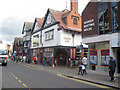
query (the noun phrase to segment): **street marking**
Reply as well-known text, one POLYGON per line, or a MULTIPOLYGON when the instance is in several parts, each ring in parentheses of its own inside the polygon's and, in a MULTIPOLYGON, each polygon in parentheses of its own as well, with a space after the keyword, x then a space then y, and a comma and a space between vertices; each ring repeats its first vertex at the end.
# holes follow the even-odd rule
POLYGON ((36 70, 38 69, 36 68, 34 68, 27 65, 19 64, 28 68, 30 68, 36 70))
POLYGON ((23 84, 24 87, 27 87, 27 85, 23 84))
MULTIPOLYGON (((10 74, 14 76, 13 77, 17 80, 18 80, 19 83, 23 82, 22 81, 17 79, 19 78, 17 77, 12 73, 10 74)), ((27 88, 27 85, 23 83, 22 85, 26 88, 27 88)))
POLYGON ((14 73, 13 76, 14 77, 15 77, 14 73))
POLYGON ((23 81, 19 80, 17 80, 21 83, 23 81))
POLYGON ((99 85, 85 81, 80 80, 76 79, 70 78, 67 77, 62 75, 63 74, 57 74, 57 76, 61 77, 72 80, 83 83, 94 86, 102 88, 106 88, 106 89, 110 88, 110 87, 99 85))
POLYGON ((18 79, 16 76, 15 79, 18 79))

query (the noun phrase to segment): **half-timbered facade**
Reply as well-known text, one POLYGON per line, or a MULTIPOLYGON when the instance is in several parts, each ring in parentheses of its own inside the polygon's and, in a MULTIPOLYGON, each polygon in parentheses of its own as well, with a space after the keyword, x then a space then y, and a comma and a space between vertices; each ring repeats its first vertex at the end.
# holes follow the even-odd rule
MULTIPOLYGON (((39 52, 38 62, 39 60, 42 64, 46 58, 48 65, 53 65, 53 64, 57 65, 70 66, 70 63, 73 67, 74 62, 77 62, 73 60, 77 60, 79 58, 76 58, 76 47, 79 46, 82 41, 81 30, 81 16, 78 14, 78 0, 71 0, 71 9, 70 11, 66 9, 62 11, 52 10, 54 9, 48 9, 44 19, 43 23, 41 23, 42 25, 41 29, 32 34, 32 40, 31 49, 33 49, 33 52, 31 53, 34 53, 36 47, 38 48, 39 46, 40 50, 35 52, 39 52), (75 8, 76 6, 77 8, 75 8), (34 39, 35 37, 35 41, 34 39), (37 45, 36 43, 37 41, 37 45)), ((33 32, 35 31, 33 28, 33 32)))

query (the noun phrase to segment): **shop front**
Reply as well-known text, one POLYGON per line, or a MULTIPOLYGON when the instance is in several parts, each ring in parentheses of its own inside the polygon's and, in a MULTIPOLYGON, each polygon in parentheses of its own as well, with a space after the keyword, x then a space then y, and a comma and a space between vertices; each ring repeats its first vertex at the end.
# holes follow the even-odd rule
POLYGON ((69 50, 68 50, 64 48, 55 48, 55 52, 54 55, 55 53, 54 61, 57 67, 58 66, 67 66, 69 62, 69 52, 70 54, 69 50))
POLYGON ((89 44, 89 67, 93 70, 101 71, 106 72, 108 72, 109 69, 108 68, 110 57, 110 46, 109 42, 99 42, 97 43, 89 44))
POLYGON ((120 72, 120 54, 120 27, 119 19, 118 17, 120 13, 119 12, 120 6, 119 8, 120 3, 118 2, 109 2, 111 3, 105 2, 89 2, 85 9, 84 10, 82 14, 82 23, 83 33, 82 31, 83 39, 83 43, 88 45, 89 47, 88 69, 89 67, 90 69, 102 72, 109 72, 109 66, 110 56, 111 56, 115 59, 117 64, 117 68, 116 72, 120 72), (92 11, 94 12, 91 12, 92 11))

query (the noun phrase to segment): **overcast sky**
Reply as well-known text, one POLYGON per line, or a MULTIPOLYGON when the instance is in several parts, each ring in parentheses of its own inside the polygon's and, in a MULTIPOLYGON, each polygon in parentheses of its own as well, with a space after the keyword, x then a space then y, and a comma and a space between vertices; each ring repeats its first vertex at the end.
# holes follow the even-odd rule
MULTIPOLYGON (((70 9, 70 0, 5 0, 0 0, 0 40, 2 39, 4 41, 8 42, 12 42, 14 38, 14 37, 19 36, 21 36, 22 29, 23 27, 24 21, 30 22, 34 22, 34 20, 36 17, 40 18, 44 17, 48 8, 51 8, 52 9, 61 11, 65 9, 66 7, 66 1, 67 1, 67 9, 71 10, 70 9)), ((90 0, 79 0, 79 13, 81 14, 85 7, 89 1, 90 0)))

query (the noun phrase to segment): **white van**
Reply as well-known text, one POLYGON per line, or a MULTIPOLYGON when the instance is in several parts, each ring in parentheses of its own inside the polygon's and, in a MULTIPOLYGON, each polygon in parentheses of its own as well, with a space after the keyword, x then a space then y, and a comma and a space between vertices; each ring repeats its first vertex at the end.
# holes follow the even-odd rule
POLYGON ((7 60, 8 56, 6 52, 4 50, 0 50, 0 65, 5 66, 7 66, 7 62, 9 62, 7 60))

